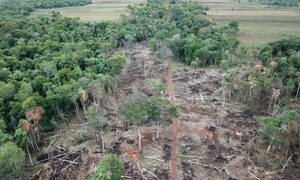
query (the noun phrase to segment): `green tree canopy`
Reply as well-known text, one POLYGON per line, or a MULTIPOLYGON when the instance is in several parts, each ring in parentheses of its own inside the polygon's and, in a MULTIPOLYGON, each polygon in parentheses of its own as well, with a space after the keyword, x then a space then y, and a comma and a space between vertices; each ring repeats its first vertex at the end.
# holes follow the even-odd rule
POLYGON ((23 173, 22 167, 25 159, 25 154, 22 149, 17 146, 17 145, 11 142, 7 142, 7 143, 1 145, 0 148, 0 170, 1 178, 6 179, 17 179, 22 177, 23 173))

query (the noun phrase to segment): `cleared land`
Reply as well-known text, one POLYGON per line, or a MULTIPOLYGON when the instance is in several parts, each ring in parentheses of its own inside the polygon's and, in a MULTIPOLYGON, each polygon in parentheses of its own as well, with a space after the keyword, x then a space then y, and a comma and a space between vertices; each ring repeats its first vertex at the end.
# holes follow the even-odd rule
POLYGON ((217 21, 218 24, 226 24, 233 20, 238 21, 240 26, 240 39, 243 45, 252 46, 261 44, 276 40, 281 39, 290 35, 300 35, 300 13, 294 10, 290 9, 281 9, 277 10, 272 8, 266 8, 260 5, 247 3, 246 2, 238 3, 231 0, 199 0, 203 5, 210 8, 208 14, 217 21))

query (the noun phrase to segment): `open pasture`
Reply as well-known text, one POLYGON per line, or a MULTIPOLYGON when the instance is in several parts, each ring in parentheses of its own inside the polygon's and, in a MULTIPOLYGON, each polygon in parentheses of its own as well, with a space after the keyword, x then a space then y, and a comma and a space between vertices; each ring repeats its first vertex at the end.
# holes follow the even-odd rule
POLYGON ((295 10, 291 9, 282 9, 268 8, 261 5, 253 4, 242 1, 241 3, 231 0, 200 0, 198 1, 203 4, 201 5, 209 7, 208 14, 217 21, 218 24, 226 24, 233 20, 237 21, 239 22, 240 30, 239 38, 240 38, 242 44, 246 46, 253 46, 273 41, 287 37, 291 35, 300 35, 300 13, 295 10))
POLYGON ((61 13, 62 16, 69 17, 78 17, 83 21, 96 21, 111 20, 116 21, 121 19, 120 15, 124 14, 128 14, 127 6, 130 4, 140 3, 144 1, 140 0, 119 0, 115 1, 105 0, 106 1, 100 0, 94 0, 92 4, 84 6, 74 7, 55 8, 53 9, 39 9, 32 13, 31 17, 46 16, 50 16, 52 11, 56 11, 61 13))

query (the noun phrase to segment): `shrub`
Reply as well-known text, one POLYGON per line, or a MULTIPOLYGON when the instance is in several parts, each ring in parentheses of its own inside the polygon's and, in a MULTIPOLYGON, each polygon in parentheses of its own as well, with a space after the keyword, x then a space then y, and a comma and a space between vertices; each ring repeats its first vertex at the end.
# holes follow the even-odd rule
POLYGON ((121 175, 122 176, 124 172, 124 168, 123 164, 117 156, 112 154, 106 154, 100 163, 97 167, 91 178, 91 180, 120 180, 122 179, 121 175))
POLYGON ((6 124, 4 120, 2 119, 0 119, 0 144, 5 143, 12 140, 12 136, 10 134, 6 133, 6 124))
POLYGON ((233 28, 235 31, 239 31, 239 26, 237 21, 232 21, 229 23, 229 27, 233 28))
POLYGON ((171 117, 175 117, 178 116, 179 111, 177 107, 171 104, 168 100, 157 98, 151 98, 147 99, 141 99, 131 102, 127 104, 122 108, 121 112, 128 120, 133 122, 150 121, 159 121, 159 120, 161 116, 165 112, 167 116, 171 117))
POLYGON ((145 82, 148 88, 150 89, 151 93, 153 93, 153 95, 155 95, 162 91, 165 91, 166 89, 166 87, 164 83, 159 79, 151 78, 149 78, 145 80, 145 82))
POLYGON ((6 124, 4 120, 0 118, 0 131, 5 131, 6 127, 6 124))
POLYGON ((17 179, 21 177, 23 173, 22 166, 23 163, 25 159, 25 154, 22 149, 21 149, 15 144, 11 142, 10 142, 3 144, 0 148, 0 172, 1 178, 6 179, 17 179))
POLYGON ((102 129, 107 123, 107 118, 106 118, 102 115, 99 113, 98 113, 94 110, 88 110, 85 114, 85 116, 91 124, 93 128, 98 129, 102 129))
POLYGON ((220 67, 221 68, 225 70, 229 69, 230 65, 231 65, 230 61, 226 60, 221 60, 220 67))
POLYGON ((289 110, 285 111, 281 114, 275 117, 266 117, 263 122, 264 124, 264 130, 262 134, 263 139, 270 145, 275 149, 282 150, 287 150, 287 148, 295 148, 299 146, 300 138, 300 126, 299 128, 300 120, 300 110, 289 110))

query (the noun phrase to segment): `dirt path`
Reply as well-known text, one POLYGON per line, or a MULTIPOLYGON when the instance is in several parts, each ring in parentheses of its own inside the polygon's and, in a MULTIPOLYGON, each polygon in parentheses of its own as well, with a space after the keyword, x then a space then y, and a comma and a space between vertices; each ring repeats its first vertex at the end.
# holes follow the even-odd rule
MULTIPOLYGON (((173 119, 172 128, 172 143, 171 162, 171 179, 174 180, 178 180, 178 176, 177 171, 178 173, 177 164, 177 152, 178 138, 177 140, 178 134, 178 121, 177 119, 173 119)), ((169 71, 168 69, 167 83, 169 98, 170 102, 173 104, 175 104, 174 93, 173 83, 172 76, 173 72, 172 74, 171 60, 170 59, 168 63, 169 71)))

